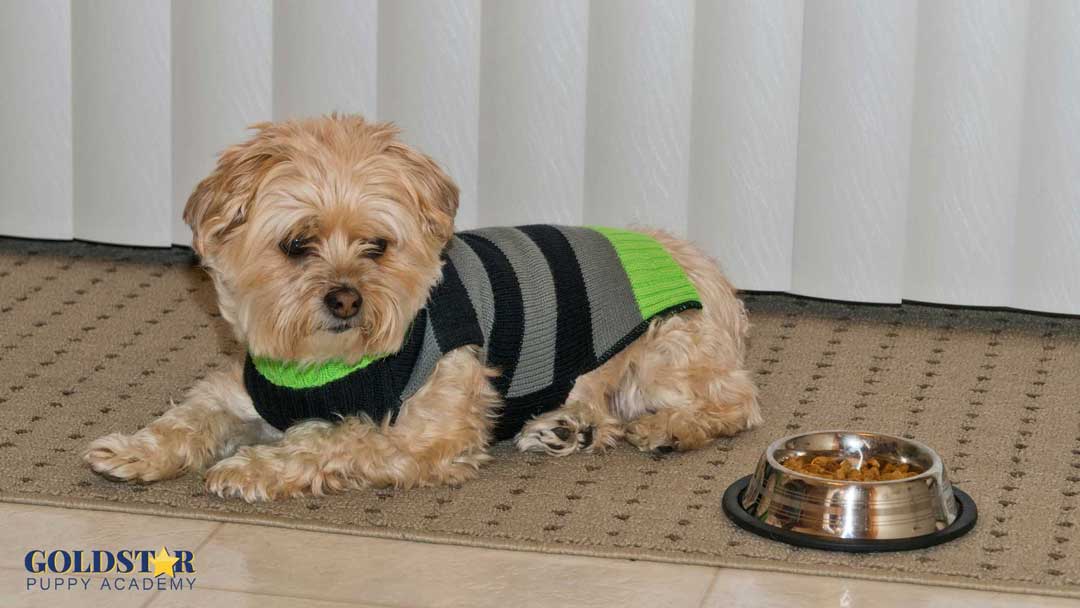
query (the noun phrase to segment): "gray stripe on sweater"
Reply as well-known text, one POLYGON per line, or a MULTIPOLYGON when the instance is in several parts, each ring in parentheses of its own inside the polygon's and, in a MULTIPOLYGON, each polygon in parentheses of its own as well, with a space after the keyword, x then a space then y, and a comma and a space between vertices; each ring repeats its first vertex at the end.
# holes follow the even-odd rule
POLYGON ((643 321, 625 270, 609 240, 597 231, 586 228, 557 226, 569 242, 578 260, 585 261, 580 263, 591 311, 593 342, 596 357, 601 357, 643 321))
POLYGON ((557 320, 557 308, 554 281, 545 257, 536 244, 524 233, 514 228, 493 228, 476 230, 472 232, 490 241, 501 250, 514 270, 521 290, 524 314, 522 345, 517 364, 507 392, 508 398, 524 395, 546 388, 553 383, 556 350, 557 320))
POLYGON ((408 381, 402 392, 401 399, 403 403, 416 393, 430 377, 442 354, 437 342, 434 332, 433 324, 429 319, 425 326, 423 341, 413 369, 408 381))
POLYGON ((447 251, 447 255, 454 266, 466 290, 475 310, 484 340, 484 352, 486 353, 487 345, 494 323, 494 299, 490 279, 479 257, 466 242, 456 236, 452 239, 447 251))

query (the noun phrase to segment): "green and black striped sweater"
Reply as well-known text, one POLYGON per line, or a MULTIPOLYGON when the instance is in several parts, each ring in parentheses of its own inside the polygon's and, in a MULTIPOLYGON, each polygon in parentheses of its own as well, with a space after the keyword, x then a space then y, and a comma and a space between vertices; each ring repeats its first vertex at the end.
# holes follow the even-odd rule
POLYGON ((682 269, 654 238, 638 232, 616 229, 535 225, 480 229, 456 234, 444 253, 443 278, 412 325, 400 351, 388 356, 368 358, 351 364, 336 361, 309 367, 249 356, 244 369, 244 383, 261 417, 281 430, 303 419, 366 415, 377 421, 396 417, 406 400, 426 382, 442 354, 467 345, 480 346, 485 363, 501 371, 492 382, 505 401, 494 430, 495 439, 511 438, 531 417, 561 406, 578 377, 600 366, 642 334, 654 317, 701 306, 697 291, 682 269))

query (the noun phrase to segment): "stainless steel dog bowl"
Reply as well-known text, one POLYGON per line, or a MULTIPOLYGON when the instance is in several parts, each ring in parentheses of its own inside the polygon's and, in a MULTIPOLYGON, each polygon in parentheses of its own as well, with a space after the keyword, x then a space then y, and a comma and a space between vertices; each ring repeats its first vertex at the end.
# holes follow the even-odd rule
POLYGON ((738 481, 725 492, 724 509, 737 525, 763 536, 796 545, 824 549, 851 551, 892 551, 927 547, 956 538, 971 529, 977 518, 976 508, 971 498, 951 485, 939 455, 921 442, 875 433, 848 431, 822 431, 786 437, 773 442, 762 455, 754 474, 738 481), (851 460, 857 469, 869 458, 914 465, 923 471, 919 474, 905 479, 868 482, 833 480, 797 472, 781 465, 788 458, 802 455, 843 457, 851 460))

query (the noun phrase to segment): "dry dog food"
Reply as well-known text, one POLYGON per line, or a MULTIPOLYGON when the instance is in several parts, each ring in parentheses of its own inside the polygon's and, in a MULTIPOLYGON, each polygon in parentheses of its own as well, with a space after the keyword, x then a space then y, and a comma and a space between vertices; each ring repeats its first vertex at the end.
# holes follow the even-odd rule
POLYGON ((921 473, 922 469, 907 463, 898 463, 880 460, 874 457, 863 460, 860 467, 858 458, 820 455, 818 456, 804 455, 790 457, 781 462, 783 466, 796 472, 828 479, 852 481, 888 481, 912 477, 921 473))

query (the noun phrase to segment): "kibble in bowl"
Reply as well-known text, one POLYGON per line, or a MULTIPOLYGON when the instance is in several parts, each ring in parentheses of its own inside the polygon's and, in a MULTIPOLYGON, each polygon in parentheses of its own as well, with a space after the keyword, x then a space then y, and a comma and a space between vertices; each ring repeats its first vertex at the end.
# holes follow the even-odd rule
POLYGON ((872 457, 864 459, 849 457, 818 455, 807 455, 789 457, 780 463, 784 467, 798 473, 828 479, 847 481, 870 482, 890 481, 904 479, 921 474, 923 470, 917 466, 909 463, 899 463, 872 457))

